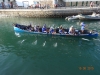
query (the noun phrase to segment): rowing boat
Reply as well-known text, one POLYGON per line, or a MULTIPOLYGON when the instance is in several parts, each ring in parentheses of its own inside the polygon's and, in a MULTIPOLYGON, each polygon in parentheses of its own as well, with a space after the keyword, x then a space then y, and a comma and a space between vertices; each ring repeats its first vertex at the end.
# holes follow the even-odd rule
MULTIPOLYGON (((47 35, 59 36, 63 36, 70 37, 68 36, 77 37, 88 37, 93 38, 98 37, 98 32, 95 30, 94 30, 91 32, 87 32, 83 34, 81 34, 79 30, 75 30, 76 33, 74 34, 69 34, 67 30, 66 33, 61 33, 63 34, 56 32, 58 33, 53 34, 46 32, 37 32, 28 30, 22 29, 18 27, 14 26, 14 31, 18 33, 23 33, 34 34, 47 35)), ((19 26, 20 26, 20 25, 19 24, 19 26)), ((22 26, 22 25, 21 24, 21 26, 22 26)))

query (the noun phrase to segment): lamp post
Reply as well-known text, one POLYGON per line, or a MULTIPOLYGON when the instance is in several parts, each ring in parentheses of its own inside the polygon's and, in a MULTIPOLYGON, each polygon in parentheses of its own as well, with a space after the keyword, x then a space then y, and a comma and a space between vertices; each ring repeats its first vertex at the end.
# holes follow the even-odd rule
POLYGON ((47 0, 46 0, 45 7, 47 10, 47 0))

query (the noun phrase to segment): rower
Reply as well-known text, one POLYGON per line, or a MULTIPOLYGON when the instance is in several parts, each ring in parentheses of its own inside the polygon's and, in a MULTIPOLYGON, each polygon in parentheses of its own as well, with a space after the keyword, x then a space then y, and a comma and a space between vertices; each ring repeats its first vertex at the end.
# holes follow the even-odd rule
POLYGON ((13 26, 20 28, 20 25, 16 23, 12 25, 15 25, 13 26))
POLYGON ((52 33, 54 32, 54 28, 52 27, 50 27, 49 33, 53 34, 52 33))
POLYGON ((26 27, 30 30, 31 30, 32 26, 31 24, 26 27))
POLYGON ((59 33, 62 34, 63 33, 63 29, 62 24, 59 28, 59 33))
POLYGON ((35 24, 34 28, 34 31, 37 32, 37 26, 35 24))
POLYGON ((42 28, 42 32, 46 33, 47 31, 46 30, 46 26, 45 24, 42 28))
POLYGON ((74 34, 75 32, 75 30, 72 25, 69 29, 69 34, 74 34))

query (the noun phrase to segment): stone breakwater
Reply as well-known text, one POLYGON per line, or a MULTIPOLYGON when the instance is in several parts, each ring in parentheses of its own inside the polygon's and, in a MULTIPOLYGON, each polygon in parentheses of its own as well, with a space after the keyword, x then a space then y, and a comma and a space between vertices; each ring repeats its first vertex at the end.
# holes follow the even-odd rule
POLYGON ((64 17, 72 15, 76 15, 80 13, 83 14, 92 14, 94 12, 100 13, 100 8, 98 7, 93 8, 87 7, 85 8, 68 8, 64 9, 66 8, 56 9, 0 9, 0 17, 64 17))

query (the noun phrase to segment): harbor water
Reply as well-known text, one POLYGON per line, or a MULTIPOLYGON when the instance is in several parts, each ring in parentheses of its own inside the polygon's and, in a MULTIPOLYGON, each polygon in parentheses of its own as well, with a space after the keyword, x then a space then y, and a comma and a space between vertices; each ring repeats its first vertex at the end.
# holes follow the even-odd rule
MULTIPOLYGON (((61 25, 65 28, 69 28, 72 24, 76 29, 80 29, 80 25, 79 25, 81 21, 78 20, 68 21, 63 18, 19 18, 15 17, 17 18, 0 18, 0 75, 100 75, 100 36, 99 36, 96 38, 85 38, 65 37, 47 36, 39 35, 27 34, 23 34, 15 33, 13 27, 12 23, 17 23, 25 25, 29 25, 31 22, 32 26, 37 25, 43 26, 45 23, 47 27, 53 26, 55 28, 61 25)), ((90 30, 94 29, 100 32, 100 21, 83 21, 85 22, 87 26, 86 29, 90 29, 90 30)))

